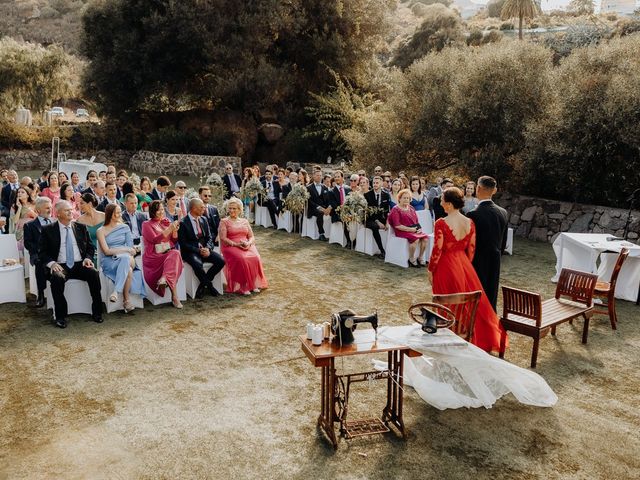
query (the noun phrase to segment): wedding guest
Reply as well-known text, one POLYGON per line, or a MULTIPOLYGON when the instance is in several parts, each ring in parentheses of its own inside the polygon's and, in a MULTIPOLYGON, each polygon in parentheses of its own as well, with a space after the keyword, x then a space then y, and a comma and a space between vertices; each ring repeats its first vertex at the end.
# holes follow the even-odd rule
POLYGON ((309 175, 304 169, 300 169, 298 173, 298 183, 304 187, 308 186, 311 182, 309 175))
POLYGON ((108 171, 104 170, 102 170, 98 172, 98 179, 101 181, 105 183, 107 182, 107 175, 108 171))
POLYGON ((10 216, 10 211, 12 203, 12 195, 14 195, 20 185, 18 181, 18 176, 16 170, 8 170, 7 175, 7 184, 2 188, 1 195, 1 215, 8 219, 10 216))
POLYGON ((187 187, 184 181, 179 180, 175 184, 176 200, 177 206, 180 211, 180 217, 181 219, 187 215, 189 210, 189 201, 186 197, 186 191, 187 187))
MULTIPOLYGON (((342 222, 341 221, 340 215, 338 210, 344 203, 351 190, 350 188, 344 185, 344 176, 342 171, 336 170, 334 173, 335 186, 328 194, 329 205, 331 218, 332 223, 342 222)), ((343 221, 343 229, 345 238, 347 239, 346 248, 351 249, 353 245, 353 243, 349 235, 348 225, 343 221)))
POLYGON ((480 348, 488 352, 499 351, 501 334, 503 330, 497 315, 486 294, 475 270, 471 263, 476 253, 480 254, 476 249, 476 229, 473 221, 460 213, 460 209, 464 206, 463 194, 461 190, 455 187, 445 188, 442 194, 442 206, 447 215, 443 218, 436 221, 434 229, 435 242, 429 265, 429 279, 432 286, 433 294, 448 294, 483 290, 476 312, 474 333, 471 342, 480 348))
POLYGON ((37 197, 35 204, 37 218, 25 224, 24 229, 24 246, 29 253, 30 260, 30 264, 34 266, 37 289, 37 294, 36 307, 41 308, 45 303, 44 291, 46 287, 46 279, 45 266, 40 258, 39 248, 41 232, 43 227, 53 222, 50 220, 52 207, 50 199, 46 197, 37 197))
POLYGON ((370 185, 368 177, 364 176, 360 176, 358 187, 359 188, 359 192, 363 194, 364 196, 370 189, 370 185))
POLYGON ((136 195, 138 199, 139 207, 142 211, 148 212, 149 205, 153 199, 152 199, 150 194, 152 190, 151 180, 147 177, 142 177, 140 180, 139 190, 136 195))
POLYGON ((332 175, 328 174, 325 174, 323 177, 323 182, 322 182, 327 188, 328 189, 332 189, 334 185, 332 175))
POLYGON ((284 201, 290 192, 291 192, 292 186, 289 182, 284 169, 278 169, 278 178, 277 182, 279 187, 278 210, 281 212, 284 208, 284 201))
POLYGON ((260 182, 265 190, 265 195, 259 198, 260 205, 266 207, 269 213, 273 229, 277 229, 277 217, 279 210, 280 187, 278 183, 273 181, 273 173, 270 169, 266 169, 264 179, 260 182))
MULTIPOLYGON (((60 198, 60 187, 58 174, 55 172, 51 172, 48 177, 48 187, 41 192, 41 196, 44 196, 49 198, 54 206, 56 205, 60 198)), ((54 209, 52 217, 56 218, 57 209, 54 209)))
POLYGON ((288 173, 289 184, 293 185, 298 183, 298 176, 297 172, 292 171, 288 173))
POLYGON ((205 205, 205 209, 202 215, 207 221, 209 229, 214 245, 218 246, 218 232, 220 220, 220 216, 217 207, 214 205, 210 204, 212 197, 212 193, 210 187, 205 185, 199 188, 199 196, 205 205))
POLYGON ((392 209, 388 217, 388 223, 394 230, 396 237, 408 239, 409 243, 409 266, 417 267, 426 265, 423 261, 424 254, 428 245, 428 235, 422 232, 415 209, 410 204, 412 196, 409 189, 403 189, 398 194, 398 199, 399 203, 392 209), (419 252, 416 258, 415 252, 419 247, 419 252))
MULTIPOLYGON (((435 220, 446 217, 446 213, 441 204, 441 197, 437 197, 433 199, 432 205, 433 205, 432 209, 434 217, 434 221, 435 220)), ((452 180, 446 178, 440 183, 441 191, 454 186, 452 180)))
POLYGON ((101 203, 98 205, 97 210, 103 212, 105 212, 107 206, 111 204, 115 204, 119 203, 117 197, 117 187, 115 183, 110 182, 105 185, 105 196, 101 203))
POLYGON ((434 186, 430 188, 427 194, 427 200, 430 208, 433 210, 433 200, 440 197, 442 193, 442 189, 441 185, 443 181, 443 177, 436 177, 435 184, 434 186))
POLYGON ((383 170, 381 166, 377 166, 374 168, 373 175, 370 179, 370 183, 373 184, 373 178, 376 176, 380 176, 382 179, 383 175, 383 170))
POLYGON ((48 183, 48 178, 50 171, 48 170, 44 170, 41 175, 37 182, 41 191, 42 191, 49 186, 48 183))
MULTIPOLYGON (((79 202, 81 215, 76 222, 85 226, 89 235, 90 241, 92 242, 95 252, 97 248, 97 231, 104 223, 105 218, 104 213, 97 210, 96 208, 98 204, 96 197, 90 193, 85 193, 80 196, 79 202)), ((97 264, 97 257, 92 260, 97 264)))
MULTIPOLYGON (((255 198, 249 196, 245 194, 241 198, 241 190, 246 187, 249 182, 256 178, 255 171, 252 167, 246 167, 243 171, 243 176, 241 184, 240 191, 234 193, 234 196, 240 198, 243 203, 245 211, 253 215, 255 206, 254 203, 255 198)), ((230 197, 226 196, 225 198, 227 199, 230 197)))
POLYGON ((130 228, 133 243, 135 247, 140 244, 141 240, 142 225, 149 218, 146 214, 138 210, 138 200, 135 194, 129 192, 124 198, 125 209, 122 213, 122 221, 130 228))
POLYGON ((81 192, 82 194, 86 193, 90 193, 94 195, 95 195, 95 190, 94 192, 93 188, 98 180, 98 175, 96 171, 92 170, 91 170, 89 171, 88 171, 86 176, 85 187, 81 192))
POLYGON ((233 165, 227 164, 225 167, 225 174, 223 177, 223 182, 225 186, 226 190, 225 199, 229 199, 232 195, 236 196, 239 193, 242 180, 239 175, 235 174, 233 165))
POLYGON ((329 191, 325 185, 321 183, 322 175, 321 171, 316 170, 313 174, 313 181, 307 188, 309 194, 309 198, 307 202, 307 218, 310 219, 315 217, 319 235, 319 239, 323 241, 327 240, 324 230, 324 216, 329 215, 331 211, 327 199, 327 195, 329 191))
POLYGON ((410 183, 408 178, 404 172, 400 172, 398 176, 398 177, 400 180, 402 185, 402 189, 409 189, 410 191, 410 183))
POLYGON ((27 187, 19 186, 14 197, 14 202, 11 208, 11 214, 9 220, 9 234, 15 234, 20 258, 24 257, 24 225, 37 217, 35 206, 31 199, 31 190, 27 187))
POLYGON ((142 234, 144 244, 143 261, 143 272, 146 283, 158 296, 164 296, 166 288, 170 288, 173 306, 179 309, 183 308, 176 289, 178 280, 182 272, 183 264, 179 251, 175 249, 178 237, 179 221, 171 221, 166 217, 163 202, 154 199, 149 206, 149 220, 143 223, 142 234))
POLYGON ((72 212, 73 220, 77 220, 80 215, 80 209, 77 198, 81 197, 79 193, 74 192, 72 185, 68 182, 64 182, 60 188, 60 200, 64 200, 69 202, 72 207, 72 212))
POLYGON ((80 178, 78 173, 76 172, 72 172, 71 175, 71 184, 74 191, 74 192, 81 193, 83 188, 80 182, 80 178))
POLYGON ((359 184, 360 176, 356 174, 352 174, 349 179, 349 187, 350 191, 359 191, 359 184))
POLYGON ((391 208, 395 207, 398 203, 398 193, 399 193, 401 189, 402 183, 399 179, 395 179, 392 183, 391 185, 390 198, 390 208, 391 208))
POLYGON ((209 230, 208 223, 203 216, 206 207, 203 201, 197 197, 189 201, 189 213, 181 220, 178 235, 180 247, 180 251, 183 261, 191 266, 200 283, 195 294, 196 298, 201 298, 206 289, 213 296, 218 296, 220 292, 215 289, 212 282, 215 277, 225 265, 225 261, 220 254, 214 252, 213 238, 209 230), (204 268, 204 262, 213 264, 207 272, 204 268))
POLYGON ((182 213, 178 205, 178 194, 173 190, 171 190, 166 193, 165 198, 165 216, 171 221, 179 221, 183 218, 182 213))
POLYGON ((154 200, 160 200, 164 201, 165 196, 171 185, 171 182, 168 177, 164 176, 160 176, 156 181, 156 186, 150 193, 150 197, 154 200))
MULTIPOLYGON (((125 182, 124 182, 121 189, 122 195, 123 196, 119 199, 122 204, 124 204, 125 198, 128 194, 133 194, 135 197, 135 188, 132 182, 128 181, 127 181, 125 182)), ((138 204, 138 209, 141 210, 141 209, 138 204)))
POLYGON ((119 204, 108 204, 105 209, 105 219, 104 224, 97 232, 97 238, 100 249, 99 250, 100 267, 105 276, 115 283, 114 292, 109 297, 109 302, 114 303, 118 301, 118 296, 122 294, 124 312, 128 313, 134 309, 130 299, 130 293, 145 297, 145 288, 142 273, 135 264, 134 258, 138 251, 134 246, 131 231, 122 221, 122 210, 119 204))
POLYGON ((97 180, 93 186, 92 189, 93 193, 97 200, 99 205, 104 201, 106 194, 106 186, 105 182, 101 180, 97 180))
POLYGON ((421 182, 419 176, 413 176, 410 181, 411 193, 412 194, 411 205, 416 211, 420 211, 428 209, 428 203, 426 197, 423 193, 421 182))
POLYGON ((38 250, 39 254, 39 259, 49 270, 49 277, 54 304, 55 314, 55 325, 60 328, 67 328, 67 303, 64 293, 65 284, 67 280, 76 279, 87 282, 92 300, 92 318, 97 323, 102 323, 102 305, 99 275, 94 266, 93 258, 95 253, 95 248, 89 237, 86 227, 82 224, 72 221, 72 207, 67 201, 59 201, 55 206, 58 221, 42 228, 38 250))
POLYGON ((120 200, 126 195, 123 190, 123 186, 128 180, 128 175, 126 171, 124 170, 120 170, 117 174, 115 184, 116 182, 117 192, 116 196, 118 200, 120 200))
POLYGON ((387 231, 387 219, 390 209, 390 195, 382 189, 382 178, 379 176, 373 176, 373 189, 369 191, 364 195, 370 208, 375 209, 374 213, 369 214, 366 218, 365 226, 372 231, 373 238, 380 252, 378 256, 384 260, 385 254, 385 250, 381 239, 380 230, 387 231))
POLYGON ((464 207, 461 209, 462 213, 467 214, 476 208, 478 204, 479 200, 475 196, 475 182, 471 181, 465 183, 464 207))
POLYGON ((69 181, 69 179, 65 172, 58 172, 58 181, 60 185, 61 185, 66 182, 68 183, 69 181))
POLYGON ((220 222, 220 241, 222 253, 226 263, 224 268, 227 282, 227 292, 248 295, 252 292, 259 293, 261 289, 268 288, 268 283, 264 273, 260 257, 255 245, 255 241, 251 227, 248 221, 241 217, 243 205, 239 199, 232 198, 224 202, 228 216, 220 222))
POLYGON ((501 256, 506 246, 508 223, 508 214, 506 210, 494 203, 492 199, 497 190, 497 182, 493 177, 483 176, 478 179, 477 190, 478 206, 466 215, 475 223, 476 237, 475 248, 476 254, 473 258, 473 266, 481 284, 492 307, 496 311, 501 263, 501 256))

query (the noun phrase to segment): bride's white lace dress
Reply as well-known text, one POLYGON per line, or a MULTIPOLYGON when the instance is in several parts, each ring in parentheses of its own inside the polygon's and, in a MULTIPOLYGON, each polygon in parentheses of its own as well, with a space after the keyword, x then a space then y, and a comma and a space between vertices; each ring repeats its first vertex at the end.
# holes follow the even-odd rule
MULTIPOLYGON (((379 331, 379 338, 407 345, 413 349, 422 353, 421 357, 409 358, 405 356, 404 373, 404 385, 413 387, 423 400, 439 409, 467 407, 475 408, 480 407, 491 408, 496 401, 507 393, 512 393, 518 401, 524 404, 542 407, 552 407, 557 401, 557 396, 542 377, 534 372, 517 366, 488 354, 479 348, 463 340, 448 330, 439 330, 434 336, 423 332, 418 324, 402 327, 382 327, 379 331)), ((376 368, 386 369, 386 362, 374 361, 376 368)))

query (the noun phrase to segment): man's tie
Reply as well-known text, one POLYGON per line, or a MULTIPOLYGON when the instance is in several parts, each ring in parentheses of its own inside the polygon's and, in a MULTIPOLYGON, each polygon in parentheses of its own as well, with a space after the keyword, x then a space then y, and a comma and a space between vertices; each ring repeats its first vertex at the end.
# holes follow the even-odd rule
POLYGON ((199 219, 196 219, 197 231, 198 236, 202 237, 202 230, 201 225, 199 219))
POLYGON ((341 205, 344 204, 345 198, 343 186, 341 186, 339 187, 340 195, 340 203, 341 205))
POLYGON ((379 208, 380 205, 380 195, 378 194, 376 194, 376 203, 379 208))
POLYGON ((186 212, 185 203, 184 197, 183 196, 180 200, 180 205, 182 216, 186 216, 186 212))
POLYGON ((65 227, 67 231, 66 236, 66 264, 69 269, 73 268, 74 262, 73 240, 72 239, 71 226, 65 227))

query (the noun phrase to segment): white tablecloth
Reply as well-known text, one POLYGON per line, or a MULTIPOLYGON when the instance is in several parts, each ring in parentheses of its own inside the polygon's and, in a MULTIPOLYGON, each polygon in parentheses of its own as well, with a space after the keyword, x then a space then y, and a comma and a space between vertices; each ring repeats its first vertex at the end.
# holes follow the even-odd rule
POLYGON ((561 269, 566 268, 597 274, 600 280, 609 281, 620 250, 624 247, 630 248, 629 256, 623 266, 618 278, 615 294, 616 298, 632 301, 636 301, 640 284, 640 246, 625 241, 613 240, 613 236, 609 234, 561 233, 553 243, 553 248, 557 258, 556 274, 551 280, 557 282, 561 269))
POLYGON ((91 170, 98 172, 107 170, 107 166, 104 164, 95 162, 91 162, 88 160, 68 160, 67 162, 58 162, 58 170, 65 173, 69 178, 73 172, 78 172, 81 183, 85 181, 87 173, 91 170))

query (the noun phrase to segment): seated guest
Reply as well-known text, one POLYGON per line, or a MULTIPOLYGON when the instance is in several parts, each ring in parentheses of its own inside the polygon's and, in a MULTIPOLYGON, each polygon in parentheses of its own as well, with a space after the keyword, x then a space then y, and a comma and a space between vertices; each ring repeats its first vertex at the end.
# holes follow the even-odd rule
POLYGON ((218 210, 216 206, 210 204, 212 193, 210 187, 205 185, 205 186, 200 187, 198 193, 205 206, 204 212, 202 215, 207 221, 209 229, 214 245, 218 246, 218 233, 220 218, 218 210))
MULTIPOLYGON (((50 220, 52 207, 50 199, 46 197, 37 197, 35 204, 35 209, 37 214, 37 218, 25 224, 24 229, 24 246, 29 253, 30 259, 30 264, 35 267, 35 273, 37 288, 37 294, 36 307, 43 307, 45 303, 44 291, 46 287, 46 282, 45 265, 40 261, 39 250, 39 245, 41 233, 43 227, 52 223, 51 218, 50 220)), ((29 266, 25 265, 26 269, 29 266)))
POLYGON ((461 210, 462 214, 467 214, 475 209, 479 202, 475 195, 476 184, 472 181, 470 181, 465 184, 464 206, 461 210))
MULTIPOLYGON (((313 181, 307 188, 309 194, 309 198, 307 204, 307 210, 306 214, 308 219, 315 217, 320 238, 323 241, 327 240, 324 230, 324 216, 329 215, 331 211, 328 204, 327 199, 328 190, 326 186, 321 183, 322 176, 322 172, 318 170, 314 170, 313 175, 313 181)), ((296 172, 292 172, 290 176, 290 179, 293 184, 294 181, 291 177, 296 172)))
MULTIPOLYGON (((446 213, 444 209, 441 205, 441 196, 433 198, 432 204, 432 208, 435 220, 446 217, 446 213)), ((453 182, 450 179, 446 178, 440 184, 441 188, 441 192, 446 189, 454 186, 453 182)))
POLYGON ((71 184, 74 191, 74 192, 81 193, 83 188, 80 182, 80 178, 78 173, 76 172, 72 172, 71 175, 71 184))
MULTIPOLYGON (((125 199, 125 197, 129 194, 134 194, 135 196, 135 188, 132 182, 128 181, 127 181, 123 183, 121 190, 122 194, 121 198, 119 198, 120 203, 124 205, 125 199)), ((142 211, 140 207, 139 209, 139 204, 138 203, 138 210, 142 211)))
POLYGON ((255 245, 255 241, 249 221, 241 217, 243 206, 239 199, 232 197, 224 203, 229 215, 220 222, 220 241, 222 253, 225 260, 225 274, 227 282, 227 292, 248 295, 252 292, 259 293, 261 289, 268 288, 268 283, 263 271, 261 260, 255 245))
POLYGON ((178 233, 181 254, 183 261, 187 263, 193 268, 194 272, 200 283, 196 292, 196 298, 201 298, 205 290, 209 291, 212 296, 216 296, 220 294, 213 286, 212 282, 216 275, 221 271, 225 264, 221 255, 213 251, 213 239, 209 230, 208 223, 203 216, 206 209, 204 202, 197 197, 189 201, 189 213, 181 221, 178 233), (205 273, 204 262, 213 264, 211 268, 205 273))
POLYGON ((72 221, 72 207, 67 201, 59 201, 55 206, 58 221, 42 228, 38 250, 38 258, 49 270, 48 278, 51 284, 51 292, 53 297, 56 320, 55 325, 60 328, 65 328, 67 324, 67 302, 64 294, 65 282, 70 279, 87 281, 92 300, 92 319, 98 323, 102 323, 102 306, 100 282, 98 273, 94 266, 93 260, 95 248, 84 225, 72 221))
POLYGON ((69 181, 69 179, 65 172, 58 172, 58 176, 59 184, 61 185, 66 182, 68 183, 69 181))
POLYGON ((187 215, 189 210, 189 199, 186 198, 186 191, 187 187, 185 181, 177 181, 175 185, 175 191, 177 195, 177 200, 176 198, 177 205, 180 211, 180 220, 187 215))
MULTIPOLYGON (((48 187, 41 191, 41 196, 47 197, 52 201, 52 205, 56 205, 60 198, 60 187, 58 174, 55 172, 51 172, 48 177, 48 187)), ((57 208, 52 213, 53 218, 57 218, 56 217, 57 208)))
POLYGON ((144 245, 144 251, 142 257, 144 278, 148 286, 159 296, 164 296, 167 286, 171 291, 173 305, 177 308, 183 308, 177 293, 176 286, 183 269, 183 263, 179 251, 175 249, 178 237, 179 221, 171 221, 165 217, 165 210, 162 201, 154 200, 149 207, 149 220, 143 223, 142 234, 144 245))
POLYGON ((1 201, 2 209, 1 214, 8 219, 10 216, 10 211, 12 203, 13 198, 12 197, 20 186, 17 173, 15 170, 8 170, 7 175, 7 184, 2 188, 1 195, 1 201))
POLYGON ((234 173, 233 165, 227 164, 225 167, 225 174, 223 177, 223 182, 226 188, 225 199, 230 198, 233 194, 234 196, 239 193, 242 181, 239 175, 234 173))
POLYGON ((107 175, 108 171, 104 170, 102 170, 98 172, 98 179, 104 182, 105 184, 108 180, 107 179, 107 175))
POLYGON ((390 195, 386 192, 382 190, 382 178, 376 175, 373 179, 373 189, 364 194, 365 198, 369 207, 376 209, 375 213, 369 214, 366 218, 365 226, 372 231, 373 237, 380 252, 379 257, 384 259, 385 255, 385 250, 383 246, 380 234, 380 230, 387 230, 387 219, 390 209, 390 195))
POLYGON ((94 192, 93 188, 95 184, 98 180, 98 175, 96 171, 94 170, 89 170, 86 176, 85 186, 84 187, 81 191, 81 193, 91 193, 95 195, 95 190, 94 192))
MULTIPOLYGON (((97 230, 103 225, 105 217, 103 212, 98 211, 96 208, 98 203, 95 196, 90 193, 85 193, 81 195, 79 202, 81 215, 77 220, 77 223, 85 226, 88 232, 95 251, 97 251, 97 230)), ((93 258, 95 264, 97 262, 97 258, 93 258)))
POLYGON ((358 186, 360 193, 365 194, 370 191, 370 185, 368 177, 364 176, 360 176, 358 186))
POLYGON ((389 225, 394 228, 394 232, 396 237, 408 239, 409 243, 409 266, 417 267, 426 265, 423 261, 424 254, 428 245, 428 235, 422 232, 415 210, 410 204, 412 196, 409 189, 403 189, 398 194, 399 204, 392 209, 389 215, 388 220, 389 225), (419 253, 416 260, 415 252, 419 245, 419 253))
POLYGON ((284 201, 290 192, 291 192, 292 186, 288 180, 284 169, 278 169, 278 177, 277 182, 279 186, 279 192, 278 205, 278 211, 282 211, 284 208, 284 201))
POLYGON ((334 184, 334 181, 332 175, 328 174, 326 174, 323 176, 323 180, 322 182, 329 190, 333 188, 334 184))
POLYGON ((266 192, 259 200, 260 205, 266 207, 269 213, 273 228, 277 230, 277 215, 279 210, 278 207, 280 195, 281 192, 279 183, 273 181, 273 173, 270 169, 266 169, 264 179, 260 181, 266 192))
POLYGON ((48 177, 50 173, 50 171, 48 170, 44 170, 41 175, 40 178, 37 179, 37 183, 39 187, 40 191, 42 191, 49 186, 48 181, 48 177))
POLYGON ((119 294, 123 296, 123 307, 126 314, 135 308, 131 303, 129 295, 134 294, 145 296, 145 288, 142 273, 135 264, 134 257, 138 252, 134 245, 130 229, 122 221, 122 211, 119 204, 108 204, 105 210, 105 223, 97 232, 97 238, 99 246, 100 269, 115 285, 114 292, 109 297, 109 301, 113 303, 117 302, 119 294))
POLYGON ((349 187, 350 191, 355 191, 353 192, 359 191, 359 182, 360 178, 358 174, 352 174, 349 179, 349 187))
POLYGON ((307 186, 311 183, 311 180, 308 173, 305 169, 301 169, 298 173, 298 182, 302 185, 306 187, 307 186))
MULTIPOLYGON (((0 177, 1 181, 0 185, 4 186, 8 183, 7 176, 8 170, 3 168, 4 169, 0 169, 0 177)), ((46 180, 46 175, 45 178, 46 180)))
POLYGON ((413 176, 410 181, 411 195, 412 193, 411 205, 416 211, 420 211, 428 209, 428 204, 426 196, 423 192, 420 178, 417 176, 413 176))
POLYGON ((124 170, 120 170, 117 174, 115 184, 116 182, 117 190, 117 196, 118 200, 121 200, 126 194, 123 190, 123 186, 128 180, 128 175, 126 171, 124 170))
POLYGON ((390 197, 390 210, 398 204, 398 194, 402 188, 401 189, 402 183, 400 179, 396 179, 392 182, 391 186, 390 197))
POLYGON ((169 190, 165 196, 165 216, 171 221, 180 221, 183 217, 182 212, 178 204, 178 194, 173 190, 169 190))
POLYGON ((108 182, 105 187, 105 196, 101 203, 98 204, 97 211, 105 212, 107 206, 111 204, 118 204, 117 193, 117 188, 116 183, 108 182))
MULTIPOLYGON (((336 170, 334 174, 335 185, 328 195, 329 206, 331 210, 331 220, 333 224, 341 221, 340 215, 338 211, 338 208, 343 205, 348 194, 351 193, 351 189, 344 185, 344 177, 342 171, 336 170)), ((343 222, 344 235, 347 240, 346 248, 352 248, 352 240, 350 239, 348 225, 343 222)))
POLYGON ((79 193, 74 192, 72 185, 68 182, 66 182, 61 185, 60 190, 60 199, 67 201, 72 205, 73 213, 73 219, 76 220, 80 215, 80 210, 79 205, 76 199, 80 197, 79 193))
POLYGON ((147 213, 149 205, 153 199, 151 198, 150 194, 152 190, 151 180, 147 177, 143 177, 140 179, 140 183, 139 190, 135 193, 138 199, 139 209, 147 213))
POLYGON ((435 185, 430 188, 427 194, 427 200, 430 207, 433 211, 433 198, 439 198, 442 193, 441 185, 443 181, 443 177, 436 177, 435 181, 435 185))
POLYGON ((141 240, 142 225, 149 218, 145 213, 138 211, 138 199, 134 193, 128 193, 124 198, 125 209, 122 213, 122 221, 130 228, 133 243, 135 247, 140 244, 141 240))
POLYGON ((24 258, 24 245, 23 241, 24 231, 24 227, 26 223, 31 221, 37 217, 35 208, 35 204, 31 199, 31 190, 25 186, 20 186, 17 190, 14 196, 14 200, 10 211, 11 213, 9 221, 9 234, 15 234, 20 258, 24 258))
POLYGON ((151 191, 149 195, 152 200, 160 200, 164 201, 166 193, 171 185, 171 181, 165 176, 160 176, 156 181, 156 187, 151 191))
POLYGON ((106 193, 106 186, 105 182, 101 180, 97 180, 94 184, 92 188, 90 194, 92 191, 99 205, 104 201, 106 193))

